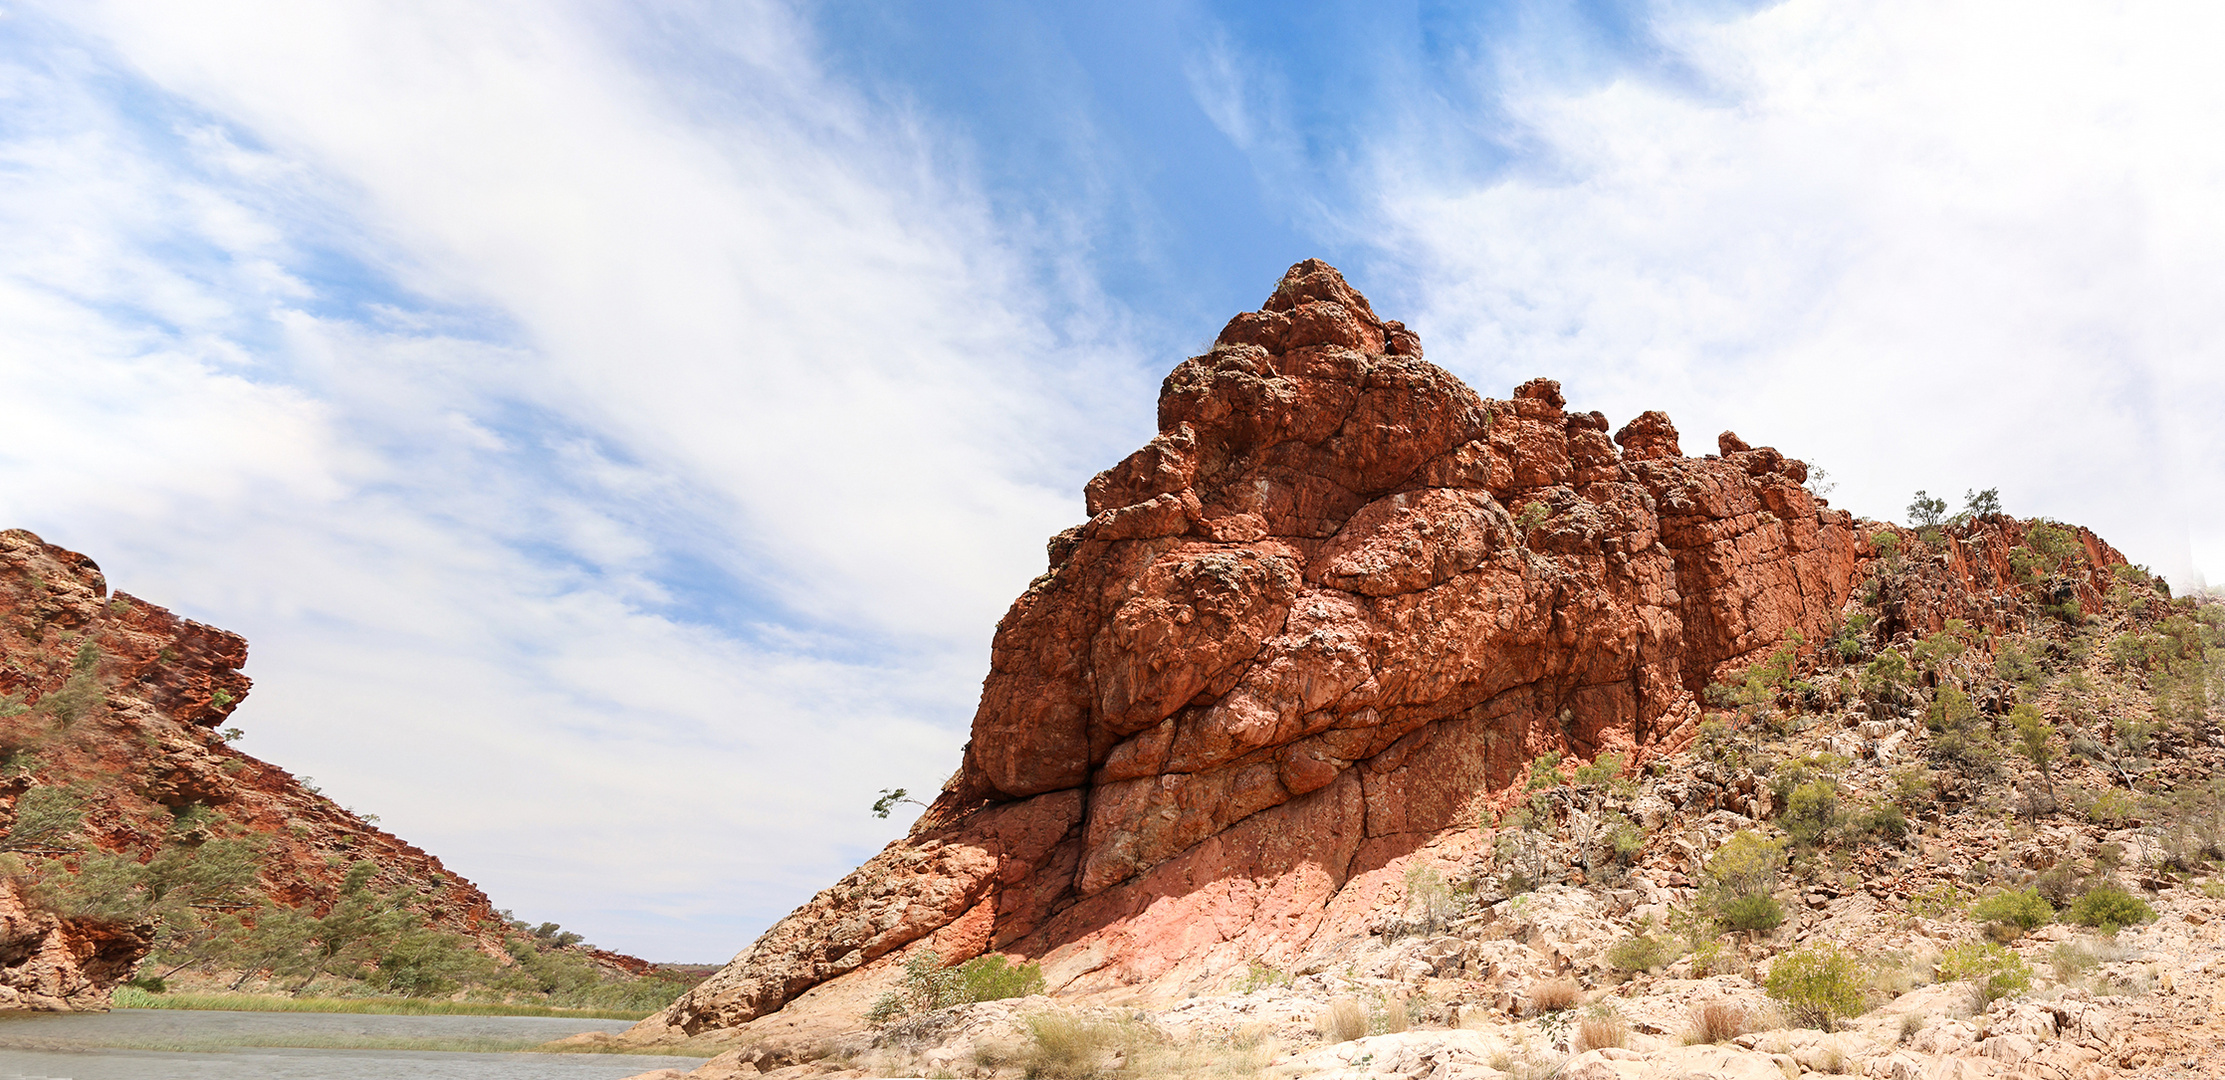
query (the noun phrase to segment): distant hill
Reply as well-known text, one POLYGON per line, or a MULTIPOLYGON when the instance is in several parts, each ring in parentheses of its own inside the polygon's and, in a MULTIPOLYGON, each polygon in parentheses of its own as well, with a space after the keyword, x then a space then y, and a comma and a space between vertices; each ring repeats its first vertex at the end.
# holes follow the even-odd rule
POLYGON ((545 995, 537 981, 520 977, 521 957, 566 968, 558 980, 579 987, 612 977, 629 982, 652 966, 636 959, 589 949, 556 927, 513 924, 477 886, 444 868, 439 860, 328 799, 283 769, 237 750, 225 722, 250 692, 244 639, 109 588, 94 561, 18 529, 0 532, 0 968, 0 1008, 105 1008, 111 988, 126 977, 195 976, 250 990, 352 985, 352 992, 443 993, 499 982, 518 994, 545 995))

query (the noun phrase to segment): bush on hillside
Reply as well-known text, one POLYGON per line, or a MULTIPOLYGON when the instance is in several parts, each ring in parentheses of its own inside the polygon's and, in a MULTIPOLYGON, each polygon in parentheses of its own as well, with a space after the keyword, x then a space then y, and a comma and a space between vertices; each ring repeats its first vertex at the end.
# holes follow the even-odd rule
POLYGON ((1971 916, 1982 921, 2002 923, 2014 926, 2022 931, 2029 931, 2050 921, 2055 915, 2053 906, 2034 887, 2022 890, 1998 892, 1973 904, 1970 910, 1971 916))
POLYGON ((2119 927, 2150 922, 2157 917, 2153 908, 2146 902, 2114 884, 2104 883, 2092 888, 2074 902, 2065 914, 2066 921, 2086 926, 2113 930, 2119 927))
POLYGON ((1863 963, 1854 955, 1828 943, 1814 943, 1776 957, 1765 981, 1765 992, 1782 1003, 1796 1024, 1829 1030, 1837 1020, 1860 1013, 1866 981, 1863 963))

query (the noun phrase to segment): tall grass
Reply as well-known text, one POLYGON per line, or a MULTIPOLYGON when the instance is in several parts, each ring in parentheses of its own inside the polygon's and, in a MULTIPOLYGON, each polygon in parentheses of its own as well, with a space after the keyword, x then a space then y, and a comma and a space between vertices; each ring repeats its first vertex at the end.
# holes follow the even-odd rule
POLYGON ((298 998, 270 995, 171 992, 156 994, 128 986, 118 986, 111 1001, 116 1008, 272 1012, 495 1016, 558 1017, 593 1019, 640 1020, 651 1014, 644 1011, 552 1008, 547 1006, 409 998, 298 998))

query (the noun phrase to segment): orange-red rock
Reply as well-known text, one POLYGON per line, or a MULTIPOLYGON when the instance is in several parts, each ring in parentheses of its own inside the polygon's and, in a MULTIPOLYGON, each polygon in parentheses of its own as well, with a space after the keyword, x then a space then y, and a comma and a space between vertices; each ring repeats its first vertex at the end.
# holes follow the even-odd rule
MULTIPOLYGON (((1369 872, 1473 815, 1547 750, 1587 759, 1613 749, 1644 759, 1690 736, 1704 685, 1798 632, 1814 642, 1831 628, 1875 553, 1848 513, 1827 508, 1804 488, 1806 465, 1724 433, 1716 456, 1685 458, 1668 417, 1649 411, 1611 437, 1603 414, 1569 412, 1557 382, 1532 379, 1503 401, 1485 399, 1423 359, 1413 333, 1381 319, 1332 267, 1312 260, 1291 268, 1263 309, 1233 318, 1209 353, 1181 362, 1163 383, 1157 438, 1087 484, 1089 521, 1050 542, 1051 564, 1000 621, 964 766, 911 834, 777 925, 732 964, 639 1030, 700 1032, 757 1018, 814 986, 988 911, 986 932, 936 939, 946 962, 986 947, 1035 958, 1065 991, 1196 977, 1254 957, 1287 958, 1316 935, 1357 932, 1369 872)), ((1934 592, 1907 604, 1912 621, 1978 616, 2008 548, 1989 538, 1940 567, 1934 592)), ((2115 555, 2087 537, 2098 567, 2115 555)))
MULTIPOLYGON (((286 771, 236 750, 217 729, 249 693, 244 639, 119 592, 111 595, 96 563, 21 530, 0 531, 0 755, 0 833, 13 828, 22 794, 38 784, 74 785, 89 793, 81 842, 68 847, 149 857, 172 838, 175 811, 197 805, 215 810, 230 827, 261 835, 261 886, 275 901, 320 914, 338 897, 350 862, 368 857, 381 866, 377 887, 411 893, 434 927, 475 937, 490 954, 501 955, 504 922, 481 891, 430 856, 308 788, 286 771), (47 706, 53 696, 88 693, 66 716, 47 706)), ((56 916, 27 904, 21 890, 0 882, 0 1008, 104 1008, 112 985, 128 976, 152 941, 151 928, 56 916)), ((28 851, 74 861, 77 851, 28 851)), ((613 953, 608 966, 642 965, 613 953)))

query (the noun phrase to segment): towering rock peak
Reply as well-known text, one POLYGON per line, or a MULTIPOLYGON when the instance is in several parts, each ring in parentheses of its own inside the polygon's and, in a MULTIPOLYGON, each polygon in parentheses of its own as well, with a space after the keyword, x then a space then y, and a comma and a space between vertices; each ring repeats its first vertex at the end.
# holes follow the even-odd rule
MULTIPOLYGON (((725 969, 638 1030, 645 1037, 746 1024, 815 988, 808 1008, 839 1009, 925 948, 949 962, 992 949, 1041 960, 1055 990, 1180 989, 1257 958, 1284 967, 1356 932, 1396 861, 1507 798, 1539 755, 1623 753, 1634 766, 1681 745, 1698 727, 1700 691, 1798 633, 1815 642, 1836 622, 1874 552, 1851 518, 1805 491, 1806 465, 1724 434, 1719 457, 1685 458, 1668 417, 1648 411, 1614 434, 1601 412, 1570 412, 1558 382, 1536 378, 1491 401, 1425 360, 1414 334, 1385 320, 1331 267, 1314 259, 1291 268, 1262 309, 1232 318, 1210 351, 1179 363, 1161 388, 1158 435, 1086 486, 1088 520, 1051 540, 1050 565, 1000 620, 962 769, 911 833, 774 927, 725 969)), ((1981 594, 2006 545, 1977 543, 1908 616, 1933 628, 1949 614, 1988 626, 2003 617, 1981 594)), ((2115 556, 2088 538, 2099 567, 2115 556)))

